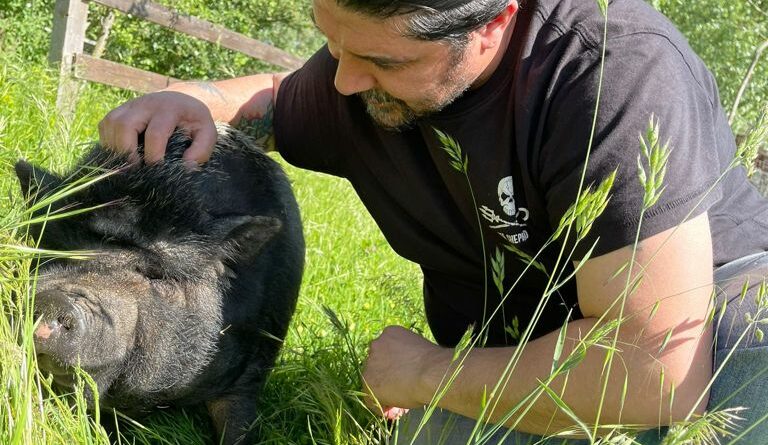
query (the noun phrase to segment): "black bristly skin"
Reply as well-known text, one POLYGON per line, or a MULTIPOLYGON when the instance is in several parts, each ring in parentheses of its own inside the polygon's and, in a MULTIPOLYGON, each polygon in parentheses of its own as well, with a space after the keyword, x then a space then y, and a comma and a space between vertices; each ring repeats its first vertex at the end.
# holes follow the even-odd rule
POLYGON ((65 325, 71 322, 46 296, 54 294, 77 307, 86 327, 77 332, 68 325, 66 335, 54 340, 36 338, 36 347, 48 357, 40 361, 66 386, 67 380, 59 377, 77 363, 97 381, 102 409, 115 408, 133 416, 151 411, 155 406, 206 404, 223 443, 253 443, 257 438, 248 429, 257 417, 256 400, 279 349, 295 306, 303 269, 304 247, 299 212, 288 182, 279 166, 238 131, 220 125, 217 145, 210 161, 192 172, 182 162, 181 155, 191 142, 181 130, 174 133, 168 145, 166 160, 160 164, 128 166, 126 158, 97 146, 67 175, 57 176, 20 161, 16 167, 22 189, 30 204, 70 183, 100 170, 118 172, 54 204, 51 211, 109 205, 83 214, 30 227, 30 233, 44 249, 96 251, 97 255, 87 261, 71 260, 40 261, 37 303, 44 321, 54 318, 65 325))

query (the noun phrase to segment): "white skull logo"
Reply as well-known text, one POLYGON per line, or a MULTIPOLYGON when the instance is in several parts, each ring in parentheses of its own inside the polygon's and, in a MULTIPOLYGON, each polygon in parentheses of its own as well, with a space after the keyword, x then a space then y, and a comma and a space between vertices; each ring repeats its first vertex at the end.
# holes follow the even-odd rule
POLYGON ((514 217, 516 214, 516 207, 513 194, 514 192, 513 176, 508 176, 501 180, 498 185, 498 196, 501 207, 506 214, 514 217))

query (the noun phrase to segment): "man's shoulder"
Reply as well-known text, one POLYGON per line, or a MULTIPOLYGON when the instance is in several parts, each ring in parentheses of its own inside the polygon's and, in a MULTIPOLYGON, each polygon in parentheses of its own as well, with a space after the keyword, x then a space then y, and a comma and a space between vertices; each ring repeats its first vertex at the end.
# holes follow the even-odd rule
POLYGON ((598 0, 530 0, 530 4, 524 4, 533 9, 534 20, 538 21, 538 28, 550 28, 563 35, 571 33, 581 39, 586 46, 593 47, 599 47, 603 40, 605 20, 608 19, 608 37, 614 39, 641 34, 659 35, 664 36, 676 43, 685 40, 675 27, 664 15, 657 11, 644 0, 615 0, 609 1, 605 16, 601 10, 598 0))
POLYGON ((553 65, 553 73, 571 72, 567 67, 597 65, 601 61, 603 42, 606 35, 608 44, 605 57, 615 65, 640 67, 660 63, 678 75, 699 84, 708 95, 715 98, 717 89, 712 75, 690 46, 685 38, 667 18, 643 0, 614 0, 609 2, 607 15, 603 15, 597 0, 530 0, 524 4, 531 21, 528 32, 527 58, 529 66, 553 65))
MULTIPOLYGON (((621 53, 622 48, 632 48, 638 45, 656 46, 679 54, 690 65, 699 64, 698 58, 685 38, 667 18, 644 0, 610 0, 605 14, 601 11, 598 0, 530 0, 524 6, 530 9, 531 22, 530 32, 535 35, 535 42, 551 44, 556 40, 568 41, 571 48, 582 53, 589 51, 599 55, 605 36, 607 36, 609 49, 615 49, 609 56, 632 56, 633 52, 621 53)), ((561 41, 561 45, 552 45, 553 48, 565 48, 561 41)))

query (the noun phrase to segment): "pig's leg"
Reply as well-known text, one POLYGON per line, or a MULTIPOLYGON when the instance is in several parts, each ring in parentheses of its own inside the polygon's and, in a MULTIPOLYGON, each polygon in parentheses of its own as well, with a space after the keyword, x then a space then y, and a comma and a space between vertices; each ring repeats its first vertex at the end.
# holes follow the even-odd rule
POLYGON ((221 444, 226 445, 249 445, 255 443, 256 438, 255 433, 251 431, 253 425, 252 424, 256 417, 256 406, 254 397, 240 396, 228 396, 205 403, 215 428, 221 444))

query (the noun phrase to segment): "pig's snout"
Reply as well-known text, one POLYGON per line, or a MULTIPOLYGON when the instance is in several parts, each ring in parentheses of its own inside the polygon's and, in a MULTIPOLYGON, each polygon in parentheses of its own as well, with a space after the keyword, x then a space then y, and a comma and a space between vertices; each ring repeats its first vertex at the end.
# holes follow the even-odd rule
POLYGON ((40 320, 34 334, 35 342, 39 349, 45 350, 48 345, 55 349, 55 345, 66 339, 73 340, 79 337, 86 331, 87 325, 86 315, 82 307, 75 302, 79 295, 59 290, 39 292, 36 296, 35 318, 40 320))

